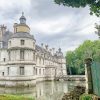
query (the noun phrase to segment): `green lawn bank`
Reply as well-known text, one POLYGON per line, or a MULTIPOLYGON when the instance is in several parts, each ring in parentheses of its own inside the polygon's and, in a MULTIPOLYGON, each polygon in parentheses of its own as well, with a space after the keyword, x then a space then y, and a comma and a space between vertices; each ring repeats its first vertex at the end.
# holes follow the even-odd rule
POLYGON ((0 100, 36 100, 34 98, 22 96, 14 95, 7 95, 3 94, 5 95, 0 95, 0 100))
POLYGON ((93 100, 92 97, 94 95, 84 94, 80 96, 80 100, 93 100))
POLYGON ((81 95, 79 100, 100 100, 100 97, 97 96, 92 94, 84 94, 82 95, 81 95))

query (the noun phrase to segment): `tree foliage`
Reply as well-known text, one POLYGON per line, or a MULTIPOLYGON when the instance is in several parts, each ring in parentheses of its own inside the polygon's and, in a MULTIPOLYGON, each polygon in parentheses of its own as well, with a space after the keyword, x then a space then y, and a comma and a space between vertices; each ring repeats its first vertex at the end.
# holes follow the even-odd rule
POLYGON ((95 14, 96 16, 100 16, 100 0, 55 0, 56 3, 60 5, 63 4, 65 6, 72 7, 76 7, 76 8, 89 6, 90 8, 90 14, 95 14))
POLYGON ((99 37, 100 40, 100 25, 96 24, 95 28, 98 30, 95 32, 99 37))
POLYGON ((84 62, 85 58, 89 57, 93 58, 94 61, 100 62, 100 40, 92 41, 88 40, 86 41, 81 45, 73 51, 68 51, 66 55, 66 59, 67 63, 68 71, 69 74, 84 74, 85 73, 84 62))

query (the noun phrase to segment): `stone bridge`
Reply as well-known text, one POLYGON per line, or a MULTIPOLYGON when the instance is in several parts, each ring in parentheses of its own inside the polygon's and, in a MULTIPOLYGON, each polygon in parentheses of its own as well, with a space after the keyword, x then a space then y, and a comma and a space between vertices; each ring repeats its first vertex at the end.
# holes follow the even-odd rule
POLYGON ((55 80, 59 80, 72 81, 86 81, 86 79, 85 75, 67 75, 65 76, 60 76, 55 78, 55 80))

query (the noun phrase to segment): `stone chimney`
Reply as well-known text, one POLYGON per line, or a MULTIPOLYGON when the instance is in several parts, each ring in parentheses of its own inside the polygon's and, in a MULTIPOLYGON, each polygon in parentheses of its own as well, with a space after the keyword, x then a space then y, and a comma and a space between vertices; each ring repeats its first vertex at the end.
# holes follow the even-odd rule
POLYGON ((52 53, 54 56, 55 50, 55 48, 52 48, 52 53))
POLYGON ((45 45, 45 49, 48 50, 48 45, 45 45))
POLYGON ((44 48, 44 44, 42 43, 41 42, 41 47, 44 48))
POLYGON ((2 25, 0 27, 0 39, 1 39, 3 35, 6 31, 6 26, 2 25))
POLYGON ((50 53, 52 53, 52 49, 49 49, 50 53))

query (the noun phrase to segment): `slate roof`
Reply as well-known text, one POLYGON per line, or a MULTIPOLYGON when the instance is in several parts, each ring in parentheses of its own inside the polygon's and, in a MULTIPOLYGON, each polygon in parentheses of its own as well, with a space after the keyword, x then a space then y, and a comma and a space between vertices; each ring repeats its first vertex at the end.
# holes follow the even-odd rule
MULTIPOLYGON (((22 32, 13 34, 12 32, 8 31, 7 31, 3 34, 3 38, 1 39, 0 40, 1 41, 3 42, 3 48, 7 48, 8 46, 8 40, 12 38, 25 38, 34 39, 35 40, 33 35, 32 35, 28 33, 22 32)), ((54 54, 56 55, 53 55, 48 51, 42 47, 38 45, 37 44, 35 48, 37 49, 35 50, 41 52, 39 53, 47 54, 49 58, 49 56, 50 56, 58 58, 64 58, 63 53, 62 52, 58 52, 54 54)))
POLYGON ((3 44, 3 48, 7 48, 8 46, 8 42, 9 38, 13 35, 13 33, 9 31, 6 31, 3 35, 2 39, 0 39, 1 42, 2 40, 3 44))
POLYGON ((36 51, 38 51, 42 53, 47 53, 48 52, 49 53, 47 50, 38 45, 36 45, 35 49, 36 47, 36 51))
POLYGON ((33 35, 30 34, 26 32, 19 32, 14 34, 9 38, 27 38, 35 40, 33 35))
POLYGON ((52 55, 50 52, 38 45, 37 44, 35 48, 37 49, 35 50, 41 52, 39 53, 44 53, 48 55, 48 57, 52 56, 53 57, 60 58, 64 58, 63 53, 61 52, 55 53, 55 55, 52 55))

